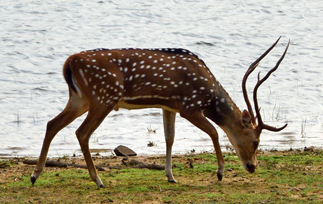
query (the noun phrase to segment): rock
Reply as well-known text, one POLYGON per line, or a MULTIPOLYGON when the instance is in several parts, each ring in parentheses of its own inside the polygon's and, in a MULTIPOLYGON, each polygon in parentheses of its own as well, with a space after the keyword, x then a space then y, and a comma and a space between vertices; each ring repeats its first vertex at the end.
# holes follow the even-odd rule
POLYGON ((119 145, 118 147, 114 149, 115 154, 118 156, 135 156, 138 154, 136 153, 132 150, 129 148, 122 145, 119 145))
POLYGON ((310 146, 310 147, 307 148, 307 147, 304 148, 304 152, 305 151, 313 152, 314 148, 314 146, 310 146))

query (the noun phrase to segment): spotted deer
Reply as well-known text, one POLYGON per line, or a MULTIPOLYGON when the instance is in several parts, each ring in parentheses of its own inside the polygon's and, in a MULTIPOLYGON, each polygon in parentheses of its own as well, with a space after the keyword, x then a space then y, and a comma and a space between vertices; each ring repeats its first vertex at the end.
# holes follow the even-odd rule
POLYGON ((270 70, 262 80, 258 74, 258 81, 254 89, 253 97, 256 114, 255 118, 246 90, 246 82, 248 77, 254 70, 262 59, 271 51, 278 42, 280 38, 248 68, 242 82, 243 94, 248 109, 241 112, 225 90, 212 74, 205 64, 199 57, 188 50, 184 49, 101 49, 86 51, 70 56, 66 61, 63 68, 63 74, 69 88, 69 100, 64 110, 52 120, 48 122, 45 136, 39 159, 31 178, 32 185, 40 175, 43 169, 51 141, 59 131, 84 113, 88 112, 87 116, 76 132, 77 138, 84 156, 91 179, 100 187, 104 186, 96 171, 89 149, 89 138, 104 119, 113 109, 124 108, 129 109, 152 108, 161 108, 163 112, 163 119, 166 144, 166 161, 165 172, 169 182, 176 182, 172 173, 172 148, 175 132, 175 117, 177 113, 210 136, 215 149, 218 165, 217 177, 221 181, 224 173, 224 162, 218 139, 217 131, 207 118, 211 120, 224 130, 235 150, 244 168, 251 173, 255 171, 257 164, 256 152, 258 147, 262 130, 279 131, 283 130, 287 125, 277 128, 264 124, 261 118, 257 100, 257 88, 276 70, 286 54, 289 44, 274 68, 270 70))

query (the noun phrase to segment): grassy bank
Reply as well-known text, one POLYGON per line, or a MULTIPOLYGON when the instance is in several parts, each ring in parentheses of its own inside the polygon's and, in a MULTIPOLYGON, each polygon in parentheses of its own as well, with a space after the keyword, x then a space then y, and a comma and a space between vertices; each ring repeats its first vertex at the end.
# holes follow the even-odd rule
MULTIPOLYGON (((173 160, 174 166, 173 171, 177 184, 167 182, 163 170, 154 170, 125 167, 121 162, 122 157, 96 158, 95 163, 108 165, 118 168, 104 168, 99 174, 106 187, 101 189, 97 187, 90 179, 86 169, 71 168, 46 167, 43 173, 37 181, 33 188, 30 183, 30 176, 35 166, 23 164, 21 159, 0 160, 0 203, 323 203, 323 150, 311 152, 290 152, 258 153, 259 166, 254 174, 250 174, 243 169, 237 156, 231 153, 224 154, 226 163, 225 177, 222 182, 217 181, 216 172, 217 166, 215 154, 204 154, 180 156, 175 156, 173 160)), ((165 157, 137 157, 134 159, 149 163, 164 164, 165 157)), ((61 160, 69 162, 84 164, 83 159, 69 158, 61 160)))

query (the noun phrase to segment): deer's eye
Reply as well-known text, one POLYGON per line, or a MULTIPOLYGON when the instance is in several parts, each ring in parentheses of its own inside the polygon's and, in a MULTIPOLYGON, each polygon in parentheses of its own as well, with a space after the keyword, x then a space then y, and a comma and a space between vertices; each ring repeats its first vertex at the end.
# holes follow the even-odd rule
POLYGON ((258 147, 259 142, 258 141, 254 141, 253 143, 254 149, 255 151, 258 147))

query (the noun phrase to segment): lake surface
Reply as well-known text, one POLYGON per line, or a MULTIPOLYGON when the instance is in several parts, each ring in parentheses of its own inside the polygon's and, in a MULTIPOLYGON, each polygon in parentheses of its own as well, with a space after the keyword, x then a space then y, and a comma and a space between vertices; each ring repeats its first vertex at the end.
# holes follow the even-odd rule
MULTIPOLYGON (((276 72, 260 88, 258 96, 264 121, 272 126, 281 126, 288 122, 288 128, 278 133, 262 131, 260 149, 278 149, 301 148, 308 146, 323 147, 323 39, 323 26, 322 22, 323 5, 321 1, 290 1, 282 0, 260 1, 220 1, 208 0, 198 1, 190 0, 166 1, 160 0, 148 1, 138 0, 128 1, 122 0, 98 1, 70 0, 14 1, 2 0, 0 6, 0 66, 0 109, 2 113, 0 117, 0 155, 29 156, 39 156, 47 122, 61 112, 68 99, 67 86, 62 75, 62 65, 69 55, 85 50, 99 48, 186 48, 200 56, 233 99, 241 110, 246 108, 241 89, 241 80, 249 65, 256 59, 280 36, 282 37, 278 45, 261 63, 258 69, 263 75, 275 65, 290 39, 291 43, 287 55, 276 72)), ((101 154, 109 154, 117 145, 127 145, 139 154, 165 154, 165 146, 161 110, 157 109, 140 110, 112 112, 90 138, 90 149, 101 149, 101 154), (146 147, 149 142, 155 143, 154 147, 146 147), (157 130, 151 134, 148 129, 157 130)), ((213 151, 212 141, 207 135, 178 115, 176 125, 176 135, 173 149, 174 153, 213 151)), ((49 152, 49 156, 80 155, 80 148, 74 133, 86 116, 82 116, 60 132, 54 139, 49 152)), ((218 131, 223 149, 230 144, 224 133, 215 125, 218 131)), ((248 82, 248 89, 251 95, 257 76, 255 71, 248 82)))

